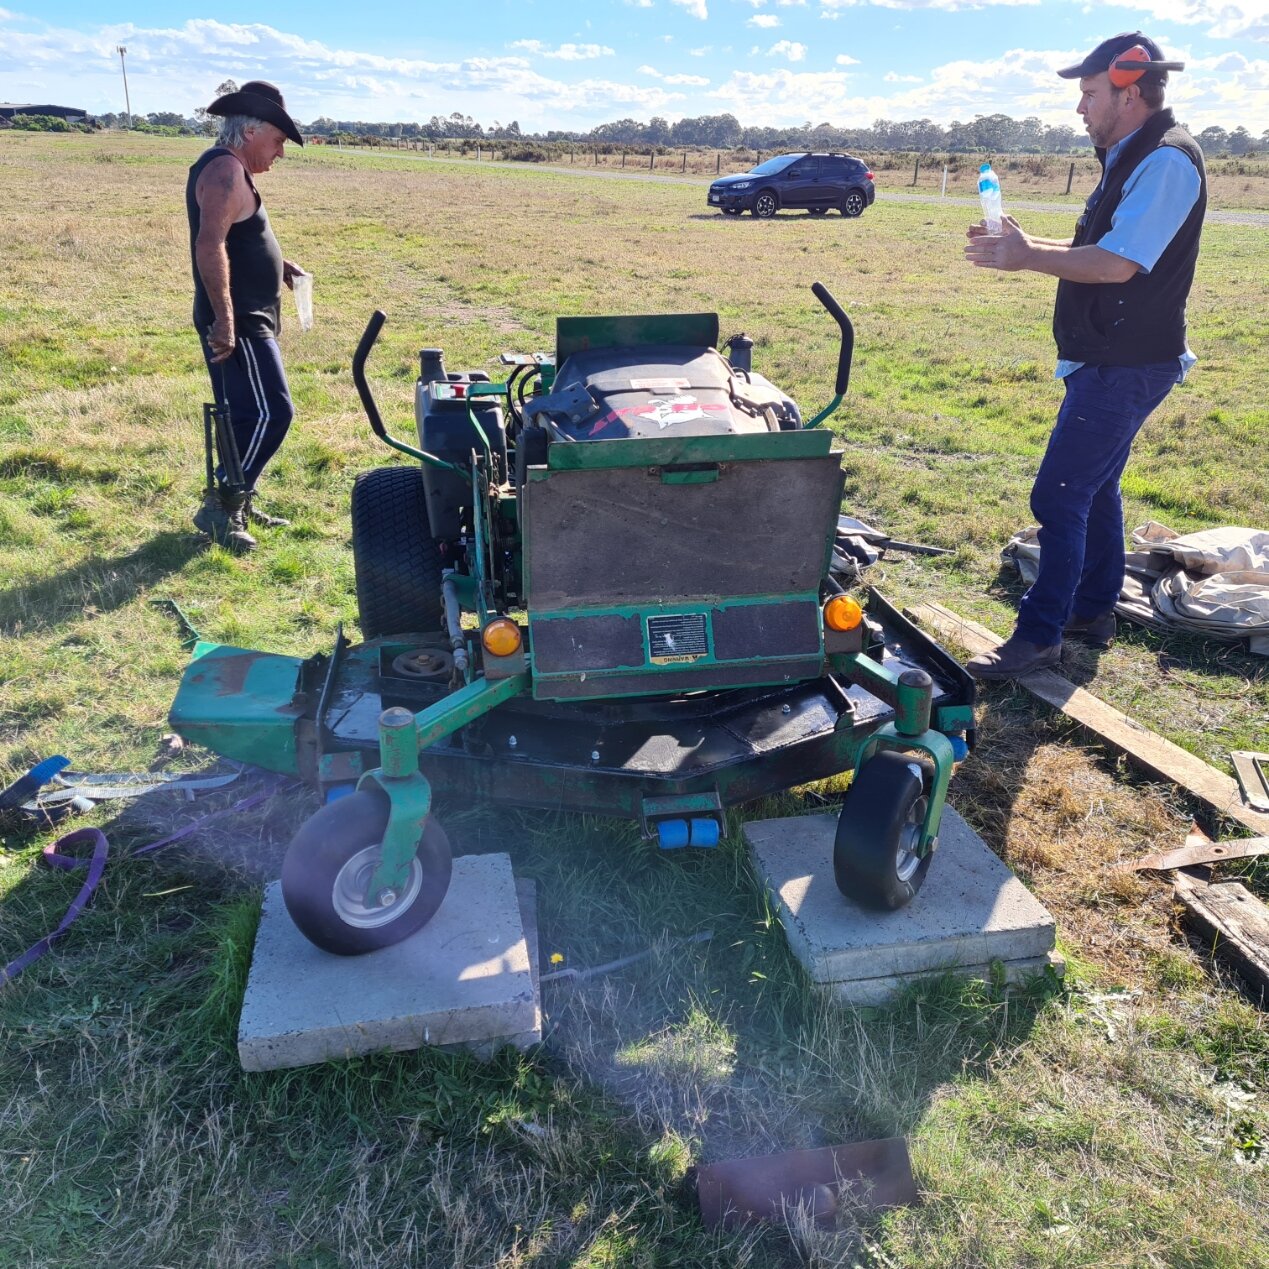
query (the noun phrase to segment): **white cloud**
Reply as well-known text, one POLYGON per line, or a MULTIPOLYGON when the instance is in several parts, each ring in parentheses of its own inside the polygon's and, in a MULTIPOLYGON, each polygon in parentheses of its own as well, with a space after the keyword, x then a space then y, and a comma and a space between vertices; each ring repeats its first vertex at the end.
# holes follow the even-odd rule
POLYGON ((682 86, 706 86, 711 82, 707 77, 685 74, 666 74, 649 65, 643 65, 638 68, 638 73, 647 75, 669 85, 682 86))
POLYGON ((614 55, 614 50, 606 46, 595 44, 581 44, 566 43, 553 50, 538 40, 527 39, 510 43, 509 48, 524 50, 536 56, 567 61, 579 61, 614 55))
POLYGON ((65 97, 95 113, 122 109, 116 44, 127 44, 132 107, 138 113, 169 109, 187 113, 211 100, 215 86, 225 79, 268 78, 282 86, 290 110, 303 121, 323 114, 343 119, 424 120, 432 113, 448 114, 456 110, 489 119, 518 118, 525 127, 587 126, 612 118, 616 112, 661 113, 684 96, 667 85, 641 85, 588 77, 571 82, 545 76, 524 56, 475 57, 456 62, 387 56, 331 46, 262 24, 236 24, 194 18, 177 27, 153 29, 126 22, 79 31, 6 14, 0 17, 0 71, 7 95, 20 99, 65 97))
POLYGON ((772 15, 767 15, 759 14, 748 19, 746 24, 749 26, 762 29, 770 29, 779 27, 781 23, 779 17, 772 15))
MULTIPOLYGON (((819 0, 823 10, 820 16, 836 18, 840 10, 868 5, 886 9, 909 11, 938 10, 951 12, 980 9, 997 6, 1039 5, 1042 0, 819 0)), ((1137 0, 1138 4, 1149 0, 1137 0)))
POLYGON ((903 75, 893 72, 888 72, 883 77, 884 82, 889 83, 903 83, 914 84, 922 82, 921 76, 903 75))
POLYGON ((688 50, 689 55, 695 57, 702 57, 706 56, 712 52, 712 46, 707 45, 688 50))
POLYGON ((861 64, 859 60, 846 54, 838 54, 835 58, 835 64, 840 66, 857 65, 861 64))
POLYGON ((691 16, 701 20, 706 20, 708 16, 706 0, 670 0, 675 4, 686 9, 691 16))
POLYGON ((1210 37, 1218 39, 1248 39, 1259 42, 1269 41, 1269 4, 1264 0, 1167 0, 1121 0, 1121 7, 1143 11, 1157 20, 1203 26, 1210 37))
POLYGON ((767 51, 770 56, 784 56, 791 62, 799 62, 804 60, 807 50, 804 44, 787 40, 780 40, 767 51))
POLYGON ((624 3, 632 7, 643 8, 653 8, 653 0, 624 0, 624 3))

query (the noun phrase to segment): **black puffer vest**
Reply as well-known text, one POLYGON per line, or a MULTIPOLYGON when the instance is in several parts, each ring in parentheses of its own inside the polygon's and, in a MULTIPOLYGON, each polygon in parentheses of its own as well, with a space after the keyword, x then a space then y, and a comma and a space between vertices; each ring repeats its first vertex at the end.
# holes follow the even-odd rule
MULTIPOLYGON (((1176 124, 1171 111, 1165 109, 1151 115, 1119 154, 1109 176, 1088 201, 1076 229, 1073 246, 1096 244, 1111 228, 1113 215, 1123 196, 1124 185, 1141 162, 1158 147, 1173 146, 1193 161, 1200 178, 1200 194, 1192 210, 1152 269, 1120 284, 1088 284, 1059 280, 1052 326, 1060 358, 1095 365, 1138 365, 1163 362, 1182 355, 1186 347, 1186 302, 1193 278, 1208 195, 1203 154, 1194 140, 1176 124)), ((1104 170, 1106 151, 1099 148, 1096 152, 1104 170)))

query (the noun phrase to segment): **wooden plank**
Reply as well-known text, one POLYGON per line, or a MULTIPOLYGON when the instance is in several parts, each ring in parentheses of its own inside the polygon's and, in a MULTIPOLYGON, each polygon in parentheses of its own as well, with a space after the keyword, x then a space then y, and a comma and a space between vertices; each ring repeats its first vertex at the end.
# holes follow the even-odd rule
MULTIPOLYGON (((1260 836, 1269 836, 1269 814, 1257 813, 1244 805, 1237 782, 1051 670, 1038 670, 1019 678, 1017 682, 1097 735, 1150 774, 1177 784, 1221 816, 1239 822, 1260 836)), ((906 608, 904 614, 976 654, 991 650, 1004 642, 990 630, 934 602, 906 608)))
POLYGON ((1173 893, 1185 908, 1187 922, 1209 940, 1212 952, 1231 965, 1264 1003, 1269 992, 1269 908, 1240 883, 1232 881, 1207 884, 1179 873, 1173 893))

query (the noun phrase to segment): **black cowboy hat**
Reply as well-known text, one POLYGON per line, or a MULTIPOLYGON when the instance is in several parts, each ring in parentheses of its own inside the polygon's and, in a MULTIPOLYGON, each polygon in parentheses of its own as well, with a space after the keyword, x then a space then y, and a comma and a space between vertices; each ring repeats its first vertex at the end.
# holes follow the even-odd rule
POLYGON ((270 123, 278 128, 292 141, 303 147, 304 142, 298 126, 286 110, 282 93, 276 86, 266 81, 249 81, 235 92, 227 94, 215 100, 206 110, 210 114, 224 117, 236 115, 246 116, 270 123))
POLYGON ((1138 31, 1122 33, 1103 41, 1078 64, 1059 70, 1056 74, 1065 79, 1085 78, 1111 71, 1112 82, 1118 87, 1143 79, 1166 82, 1168 70, 1184 70, 1184 62, 1166 62, 1163 52, 1153 40, 1138 31))

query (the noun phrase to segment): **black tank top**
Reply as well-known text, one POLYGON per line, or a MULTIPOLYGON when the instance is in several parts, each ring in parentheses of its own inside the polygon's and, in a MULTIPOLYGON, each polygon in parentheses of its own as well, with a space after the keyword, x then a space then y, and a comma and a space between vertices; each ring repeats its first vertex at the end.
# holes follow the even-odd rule
MULTIPOLYGON (((254 215, 231 226, 226 237, 230 274, 230 290, 236 333, 247 336, 276 338, 280 329, 280 310, 283 267, 281 250, 271 229, 266 211, 249 173, 243 166, 247 181, 256 199, 257 206, 254 215)), ((215 316, 194 255, 201 217, 195 191, 201 171, 215 158, 233 153, 226 147, 215 146, 205 151, 189 170, 186 191, 186 201, 190 230, 190 247, 195 291, 193 317, 194 326, 204 334, 213 324, 215 316)))

